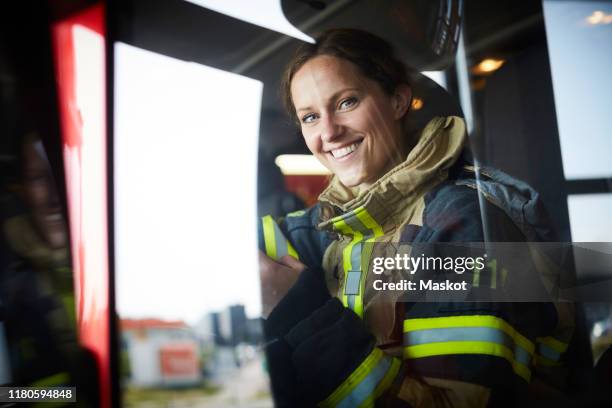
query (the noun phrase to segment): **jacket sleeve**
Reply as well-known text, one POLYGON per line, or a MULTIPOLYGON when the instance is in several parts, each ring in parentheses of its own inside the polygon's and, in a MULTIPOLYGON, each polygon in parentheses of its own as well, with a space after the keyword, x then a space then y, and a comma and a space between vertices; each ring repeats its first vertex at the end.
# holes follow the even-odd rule
POLYGON ((321 275, 315 270, 309 269, 302 273, 298 281, 272 312, 264 325, 268 345, 266 349, 273 391, 276 405, 280 407, 313 406, 373 406, 375 399, 383 395, 396 379, 401 365, 400 359, 387 357, 380 349, 374 346, 374 339, 354 312, 343 307, 339 300, 330 296, 321 275))

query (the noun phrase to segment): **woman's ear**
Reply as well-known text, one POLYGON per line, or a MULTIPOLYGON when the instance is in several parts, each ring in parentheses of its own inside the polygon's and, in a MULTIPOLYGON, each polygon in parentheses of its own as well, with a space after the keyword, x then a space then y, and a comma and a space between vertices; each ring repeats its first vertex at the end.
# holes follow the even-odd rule
POLYGON ((400 84, 396 89, 393 96, 393 106, 395 114, 395 119, 401 119, 408 111, 410 107, 412 100, 412 91, 409 85, 405 84, 400 84))

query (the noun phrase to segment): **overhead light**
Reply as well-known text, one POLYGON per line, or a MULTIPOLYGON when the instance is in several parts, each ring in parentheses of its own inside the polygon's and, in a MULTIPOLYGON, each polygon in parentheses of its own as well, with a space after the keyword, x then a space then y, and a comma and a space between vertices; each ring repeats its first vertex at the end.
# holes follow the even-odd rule
POLYGON ((417 97, 414 97, 412 101, 411 106, 413 110, 419 110, 423 107, 424 103, 423 100, 417 97))
POLYGON ((325 167, 312 155, 285 154, 287 155, 278 155, 275 160, 276 165, 280 168, 283 175, 329 175, 332 173, 325 167))
POLYGON ((472 73, 479 75, 487 75, 499 69, 503 65, 505 61, 501 59, 490 58, 486 58, 478 64, 472 68, 472 73))
POLYGON ((304 33, 295 27, 288 21, 283 12, 281 4, 281 0, 260 0, 256 1, 250 0, 185 0, 191 3, 198 5, 243 21, 263 27, 298 39, 310 43, 315 43, 314 39, 304 33))
POLYGON ((586 18, 587 23, 593 25, 605 24, 609 24, 612 23, 612 14, 607 14, 602 11, 598 10, 599 11, 594 11, 593 14, 586 18))

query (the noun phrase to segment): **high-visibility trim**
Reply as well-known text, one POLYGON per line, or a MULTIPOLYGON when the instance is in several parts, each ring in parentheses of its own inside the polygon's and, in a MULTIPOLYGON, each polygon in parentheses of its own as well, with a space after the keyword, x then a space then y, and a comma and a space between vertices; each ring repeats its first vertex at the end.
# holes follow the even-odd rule
POLYGON ((396 376, 399 370, 400 364, 399 360, 385 356, 379 348, 375 348, 352 374, 342 382, 338 388, 324 400, 317 405, 323 407, 348 408, 359 407, 372 407, 376 398, 389 388, 396 376))
POLYGON ((342 233, 346 235, 354 235, 351 241, 343 250, 342 257, 344 276, 344 285, 341 297, 342 302, 345 307, 349 307, 349 295, 346 294, 346 289, 348 272, 352 270, 351 265, 351 259, 352 249, 354 245, 358 240, 357 234, 354 234, 352 230, 342 217, 337 217, 333 222, 334 227, 342 233))
POLYGON ((561 366, 561 362, 557 361, 551 360, 542 356, 543 355, 536 354, 533 359, 535 367, 536 366, 544 366, 548 367, 561 366))
POLYGON ((526 350, 529 354, 533 354, 535 346, 532 342, 520 334, 504 320, 496 316, 484 315, 472 315, 470 316, 454 316, 430 318, 426 318, 408 319, 404 321, 404 333, 419 330, 440 328, 463 327, 489 327, 501 330, 512 338, 518 345, 526 350))
POLYGON ((367 270, 364 271, 363 265, 368 263, 363 260, 364 241, 367 243, 375 242, 376 238, 384 234, 382 227, 374 219, 364 207, 359 207, 351 212, 335 218, 332 221, 334 228, 343 234, 348 236, 352 236, 352 240, 343 250, 342 256, 343 258, 344 282, 341 298, 343 305, 354 311, 359 317, 363 318, 364 308, 364 303, 365 283, 367 275, 367 270))
POLYGON ((358 408, 374 407, 375 400, 378 398, 391 387, 392 384, 395 380, 399 372, 401 365, 400 360, 396 358, 392 358, 391 366, 387 373, 380 382, 374 391, 358 408))
POLYGON ((292 245, 288 242, 287 243, 287 250, 288 254, 297 260, 299 260, 299 257, 296 251, 292 245))
POLYGON ((404 341, 406 345, 414 346, 423 344, 427 344, 458 341, 480 341, 501 344, 514 351, 514 359, 521 364, 528 366, 531 360, 531 354, 515 343, 514 339, 502 331, 495 328, 485 327, 455 327, 453 328, 440 328, 425 330, 419 330, 405 333, 404 337, 404 341))
POLYGON ((306 211, 304 210, 298 210, 293 212, 292 212, 286 215, 286 217, 297 217, 302 216, 306 214, 306 211))
POLYGON ((365 227, 372 231, 375 237, 382 236, 383 234, 383 230, 381 225, 377 223, 374 219, 364 207, 360 207, 355 210, 355 214, 358 219, 362 222, 365 227))
POLYGON ((271 215, 267 215, 262 218, 263 230, 265 249, 267 255, 273 259, 277 260, 276 251, 276 243, 274 231, 274 225, 275 223, 271 215))
POLYGON ((501 344, 483 341, 454 341, 450 342, 443 342, 404 347, 404 358, 411 359, 436 356, 458 354, 476 354, 496 356, 506 359, 512 366, 514 372, 528 382, 531 380, 531 372, 528 366, 522 364, 515 360, 513 350, 501 344))
POLYGON ((327 398, 318 404, 321 407, 336 407, 340 402, 346 398, 355 387, 361 383, 378 363, 382 359, 383 355, 382 351, 375 347, 373 350, 359 366, 352 372, 350 376, 345 379, 327 398))
POLYGON ((569 344, 560 341, 553 337, 547 336, 549 337, 540 337, 536 338, 536 342, 543 345, 561 354, 567 351, 569 344))
POLYGON ((554 362, 560 361, 562 354, 542 344, 538 344, 537 350, 537 354, 538 354, 547 359, 551 361, 556 361, 554 362))
POLYGON ((350 271, 346 274, 345 295, 357 295, 360 293, 360 289, 361 271, 350 271))
POLYGON ((535 349, 535 345, 502 319, 495 316, 477 315, 479 316, 457 316, 430 318, 410 319, 404 320, 404 339, 405 343, 404 358, 417 358, 456 354, 477 354, 490 355, 504 358, 511 364, 515 373, 530 382, 531 373, 529 368, 535 349))
POLYGON ((536 338, 537 346, 537 352, 535 362, 537 365, 550 366, 559 366, 563 354, 567 349, 569 345, 554 338, 555 337, 544 337, 536 338))
POLYGON ((271 258, 278 261, 282 256, 289 255, 296 259, 299 259, 297 252, 283 234, 273 217, 269 215, 262 217, 263 235, 266 254, 271 258))
MULTIPOLYGON (((362 244, 361 257, 363 261, 364 257, 366 262, 362 262, 362 265, 368 265, 371 252, 372 246, 367 244, 373 244, 380 237, 384 234, 383 228, 371 215, 365 207, 360 207, 355 210, 355 215, 362 225, 370 231, 368 236, 365 241, 366 245, 365 249, 368 253, 364 253, 362 244)), ((366 273, 362 273, 362 276, 360 284, 360 296, 364 296, 365 292, 367 274, 367 270, 366 273)), ((363 310, 363 299, 360 303, 363 310)), ((361 315, 363 315, 363 311, 360 311, 361 315)))

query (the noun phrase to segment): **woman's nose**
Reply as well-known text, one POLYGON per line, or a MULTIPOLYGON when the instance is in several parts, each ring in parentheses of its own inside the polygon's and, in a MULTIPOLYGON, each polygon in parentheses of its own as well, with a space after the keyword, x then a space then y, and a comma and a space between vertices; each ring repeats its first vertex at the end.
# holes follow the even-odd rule
POLYGON ((343 126, 335 121, 333 117, 329 116, 323 118, 321 125, 322 125, 321 132, 321 139, 326 142, 329 142, 334 140, 338 137, 342 135, 343 130, 343 126))

